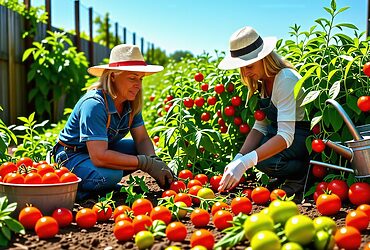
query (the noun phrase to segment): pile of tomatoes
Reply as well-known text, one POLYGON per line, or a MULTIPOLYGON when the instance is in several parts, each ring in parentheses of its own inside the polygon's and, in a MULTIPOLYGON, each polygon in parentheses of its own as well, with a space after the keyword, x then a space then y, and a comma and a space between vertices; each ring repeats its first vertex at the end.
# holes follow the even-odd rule
POLYGON ((16 184, 45 184, 66 183, 78 181, 78 177, 73 173, 69 171, 66 167, 55 164, 49 164, 45 161, 35 162, 31 159, 27 157, 24 157, 19 159, 16 163, 11 162, 7 162, 3 163, 0 167, 0 182, 16 184))

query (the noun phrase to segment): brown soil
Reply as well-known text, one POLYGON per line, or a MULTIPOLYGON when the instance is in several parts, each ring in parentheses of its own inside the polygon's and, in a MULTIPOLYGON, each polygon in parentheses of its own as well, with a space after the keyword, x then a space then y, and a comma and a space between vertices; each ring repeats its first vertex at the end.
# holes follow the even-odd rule
MULTIPOLYGON (((27 231, 25 235, 14 235, 8 249, 43 249, 47 250, 56 249, 102 249, 106 250, 115 249, 138 249, 133 241, 125 242, 118 242, 113 235, 113 228, 114 222, 112 218, 109 222, 96 224, 92 229, 81 229, 74 223, 67 227, 60 229, 60 231, 53 239, 45 240, 39 240, 34 231, 27 231)), ((190 236, 195 229, 188 216, 181 221, 188 227, 188 235, 185 241, 181 243, 177 243, 171 242, 164 238, 155 241, 152 249, 164 249, 168 246, 173 245, 179 246, 182 249, 190 249, 190 236)), ((162 192, 153 179, 142 172, 138 171, 134 175, 146 175, 147 184, 150 190, 148 197, 155 205, 162 192)), ((300 212, 312 218, 320 216, 312 201, 299 205, 300 212)), ((334 217, 338 227, 343 226, 346 214, 350 210, 355 208, 348 204, 344 204, 344 208, 334 217)), ((75 204, 73 211, 74 213, 83 207, 92 207, 97 200, 97 196, 95 199, 90 199, 75 204)), ((124 204, 126 196, 122 193, 118 193, 113 197, 116 202, 116 206, 124 204)), ((208 228, 215 235, 216 241, 221 239, 224 235, 213 227, 212 222, 210 222, 208 228)), ((362 232, 362 248, 366 242, 370 242, 370 227, 366 231, 362 232)), ((259 206, 253 205, 253 212, 260 211, 265 206, 259 206)), ((240 244, 232 249, 245 249, 246 244, 240 244)), ((124 183, 126 178, 122 178, 124 183)))

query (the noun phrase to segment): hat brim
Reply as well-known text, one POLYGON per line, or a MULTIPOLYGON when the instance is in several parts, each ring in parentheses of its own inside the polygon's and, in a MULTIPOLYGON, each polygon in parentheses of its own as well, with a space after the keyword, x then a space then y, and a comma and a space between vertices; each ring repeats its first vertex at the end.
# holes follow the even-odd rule
POLYGON ((102 65, 94 66, 87 69, 88 73, 94 76, 100 77, 106 69, 107 70, 114 70, 125 71, 140 72, 145 73, 146 76, 154 74, 159 72, 163 70, 164 68, 163 66, 157 65, 136 66, 125 66, 113 67, 106 64, 107 65, 102 65))
POLYGON ((259 53, 255 55, 254 54, 252 58, 247 56, 235 57, 227 56, 219 63, 218 68, 224 70, 228 70, 240 68, 251 64, 257 61, 262 59, 272 52, 275 48, 276 47, 277 39, 276 37, 265 37, 267 38, 263 38, 263 43, 261 51, 257 52, 259 53))

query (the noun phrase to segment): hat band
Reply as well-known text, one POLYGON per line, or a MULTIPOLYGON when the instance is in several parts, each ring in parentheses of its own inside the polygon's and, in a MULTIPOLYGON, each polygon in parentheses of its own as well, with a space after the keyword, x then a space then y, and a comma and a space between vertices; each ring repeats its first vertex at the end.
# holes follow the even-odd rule
POLYGON ((148 65, 144 62, 146 61, 123 61, 119 62, 109 63, 110 68, 111 67, 128 66, 146 66, 148 65))
POLYGON ((256 40, 256 41, 249 45, 243 48, 236 50, 230 51, 232 57, 239 57, 247 54, 252 52, 260 47, 263 43, 263 41, 261 37, 259 36, 256 40))

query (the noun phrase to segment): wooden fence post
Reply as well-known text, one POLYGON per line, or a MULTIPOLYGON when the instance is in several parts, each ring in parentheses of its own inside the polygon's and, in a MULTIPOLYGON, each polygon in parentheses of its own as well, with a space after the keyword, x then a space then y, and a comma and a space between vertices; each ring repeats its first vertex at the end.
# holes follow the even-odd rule
POLYGON ((90 65, 94 65, 94 49, 93 32, 93 9, 91 6, 89 9, 89 59, 90 65))
POLYGON ((134 31, 133 36, 133 45, 136 45, 136 34, 134 31))
POLYGON ((52 24, 51 21, 52 14, 51 9, 51 0, 45 0, 45 10, 48 14, 47 26, 47 30, 51 31, 52 24))
POLYGON ((106 46, 109 50, 110 46, 110 39, 109 35, 110 37, 109 30, 109 15, 107 15, 106 18, 105 22, 106 20, 106 46))
POLYGON ((75 37, 75 41, 77 49, 77 51, 81 52, 81 46, 80 29, 80 5, 79 0, 75 0, 74 4, 75 14, 75 31, 76 33, 75 37))

